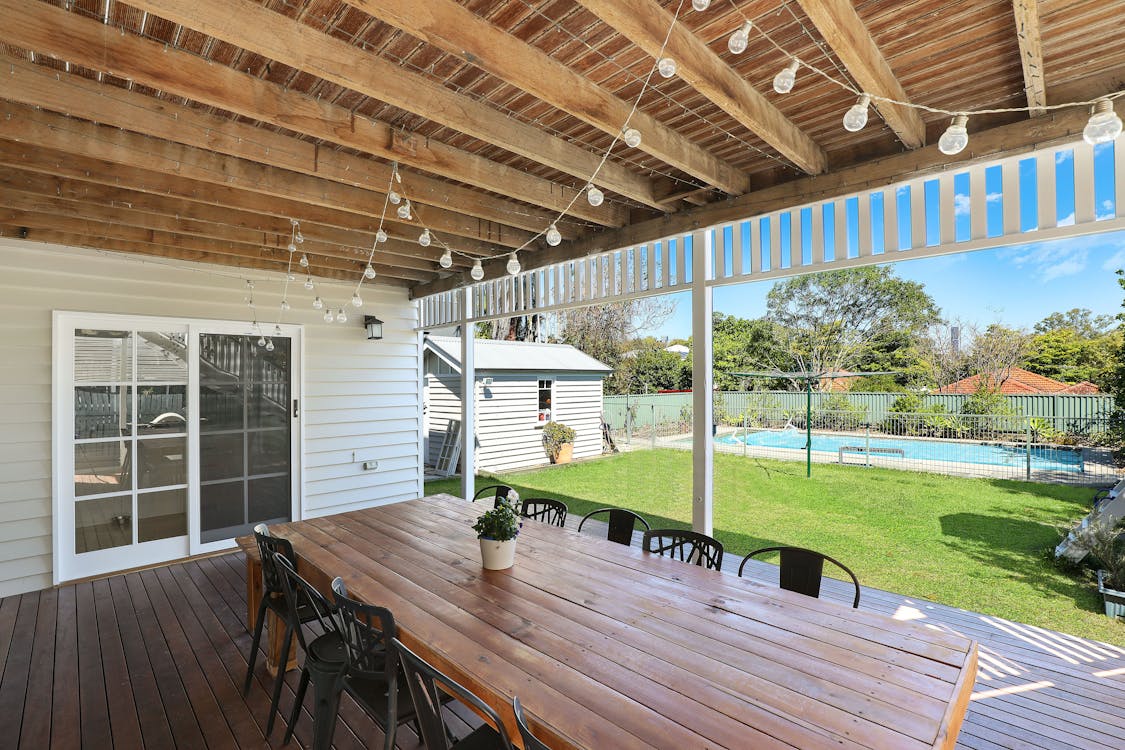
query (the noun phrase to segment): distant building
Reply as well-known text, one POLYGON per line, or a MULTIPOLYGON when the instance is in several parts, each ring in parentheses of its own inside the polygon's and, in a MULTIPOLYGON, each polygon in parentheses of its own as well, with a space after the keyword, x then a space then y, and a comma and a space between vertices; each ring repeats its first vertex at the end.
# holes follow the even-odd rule
MULTIPOLYGON (((1059 394, 1082 395, 1097 395, 1102 392, 1095 384, 1085 381, 1074 384, 1063 382, 1013 366, 998 390, 1003 395, 1059 394)), ((977 392, 981 385, 982 375, 974 375, 955 382, 934 392, 941 394, 971 394, 977 392)), ((998 372, 986 376, 986 382, 1000 379, 998 372)))
POLYGON ((686 346, 680 344, 676 344, 664 348, 664 351, 670 352, 679 355, 681 359, 686 359, 690 353, 690 349, 686 346))

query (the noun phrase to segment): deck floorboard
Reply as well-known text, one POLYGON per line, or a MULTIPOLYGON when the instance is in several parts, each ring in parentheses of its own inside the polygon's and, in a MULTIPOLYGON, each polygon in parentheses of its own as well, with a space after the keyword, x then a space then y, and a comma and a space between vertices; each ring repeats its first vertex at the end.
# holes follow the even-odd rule
MULTIPOLYGON (((243 555, 235 553, 0 600, 0 739, 19 738, 19 748, 214 748, 279 748, 296 687, 297 673, 288 673, 282 699, 282 716, 269 739, 263 736, 272 682, 260 658, 250 693, 243 698, 241 688, 251 645, 245 622, 245 567, 243 555)), ((879 590, 863 588, 861 608, 921 621, 936 629, 971 636, 981 644, 981 660, 975 692, 957 746, 966 750, 1072 749, 1125 747, 1125 649, 879 590)), ((344 699, 334 740, 339 750, 382 746, 382 732, 352 700, 344 699)), ((829 579, 825 583, 824 597, 850 605, 850 584, 829 579)), ((295 731, 296 746, 308 747, 312 723, 307 700, 295 731)), ((775 586, 777 569, 757 561, 747 568, 749 576, 775 586)), ((418 740, 405 725, 398 734, 400 750, 418 750, 418 740)), ((449 716, 458 731, 466 731, 473 715, 459 711, 449 716)), ((739 560, 729 559, 723 569, 735 573, 739 560)))

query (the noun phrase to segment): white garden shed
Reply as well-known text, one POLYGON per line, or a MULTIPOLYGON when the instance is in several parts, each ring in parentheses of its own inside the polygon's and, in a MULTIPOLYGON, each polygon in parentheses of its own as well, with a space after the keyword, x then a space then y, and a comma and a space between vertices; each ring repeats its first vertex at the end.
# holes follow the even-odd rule
MULTIPOLYGON (((602 381, 613 369, 570 345, 477 339, 475 343, 476 424, 477 446, 475 454, 476 471, 500 472, 550 463, 542 444, 542 427, 549 421, 562 422, 576 431, 573 455, 576 459, 601 455, 602 381)), ((424 383, 426 464, 435 466, 451 421, 461 419, 460 380, 460 337, 427 336, 424 341, 424 383)))

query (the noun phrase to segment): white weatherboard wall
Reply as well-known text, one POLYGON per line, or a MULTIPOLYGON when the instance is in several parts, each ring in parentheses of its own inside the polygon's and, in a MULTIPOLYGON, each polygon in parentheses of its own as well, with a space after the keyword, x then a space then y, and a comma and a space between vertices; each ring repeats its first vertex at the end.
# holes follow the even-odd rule
MULTIPOLYGON (((238 269, 194 265, 171 261, 141 262, 138 258, 0 238, 0 259, 5 270, 0 277, 0 596, 47 587, 52 583, 52 382, 52 312, 58 310, 245 321, 249 314, 238 269)), ((303 325, 304 353, 302 408, 302 514, 305 518, 414 498, 422 494, 420 356, 416 309, 402 289, 365 287, 363 310, 348 306, 353 287, 345 284, 319 284, 315 292, 335 307, 346 306, 350 316, 348 324, 326 324, 310 304, 314 293, 291 283, 286 323, 303 325), (361 323, 364 310, 385 320, 383 341, 368 341, 361 323), (377 470, 365 471, 352 452, 363 451, 363 460, 378 460, 377 470)), ((256 280, 255 298, 262 321, 275 321, 281 297, 282 276, 249 269, 242 275, 256 280)))

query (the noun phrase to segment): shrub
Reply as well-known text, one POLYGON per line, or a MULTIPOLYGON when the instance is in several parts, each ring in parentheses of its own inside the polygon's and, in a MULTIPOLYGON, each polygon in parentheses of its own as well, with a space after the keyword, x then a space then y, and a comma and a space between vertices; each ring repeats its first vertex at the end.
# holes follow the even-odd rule
POLYGON ((557 459, 558 454, 562 445, 568 443, 573 443, 576 436, 575 430, 562 423, 552 421, 545 423, 542 438, 545 448, 548 454, 553 460, 557 459))
POLYGON ((1115 524, 1096 518, 1083 526, 1081 521, 1077 522, 1072 529, 1075 541, 1087 549, 1094 561, 1107 575, 1103 582, 1106 587, 1118 590, 1125 590, 1125 521, 1115 524))
POLYGON ((851 430, 857 429, 865 423, 867 407, 856 404, 846 395, 837 393, 830 396, 819 404, 814 414, 814 427, 851 430))

